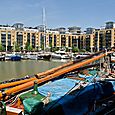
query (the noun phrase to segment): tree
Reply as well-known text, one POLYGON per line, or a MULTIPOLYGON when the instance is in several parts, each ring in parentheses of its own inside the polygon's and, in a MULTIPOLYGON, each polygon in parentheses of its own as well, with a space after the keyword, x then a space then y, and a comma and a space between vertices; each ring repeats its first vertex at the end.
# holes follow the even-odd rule
POLYGON ((52 43, 51 42, 49 43, 50 51, 52 51, 52 43))
POLYGON ((57 47, 52 47, 52 52, 58 51, 60 49, 57 47))
POLYGON ((25 46, 25 50, 28 50, 28 48, 30 44, 29 42, 26 42, 25 46))
POLYGON ((69 52, 69 48, 67 46, 66 48, 66 52, 69 52))
POLYGON ((33 49, 33 48, 28 41, 27 43, 26 41, 25 50, 30 51, 34 50, 33 49))
POLYGON ((2 51, 2 45, 0 43, 0 51, 2 51))
POLYGON ((12 50, 15 52, 16 50, 16 52, 21 51, 21 49, 19 45, 15 42, 12 44, 14 45, 12 50))
POLYGON ((81 49, 80 52, 86 52, 86 50, 85 49, 81 49))
POLYGON ((21 51, 21 49, 17 43, 15 46, 15 50, 16 52, 21 51))
POLYGON ((32 51, 33 49, 33 48, 30 44, 27 49, 28 51, 32 51))
POLYGON ((1 43, 0 46, 0 51, 5 51, 4 45, 3 47, 1 43))
POLYGON ((79 48, 78 47, 74 47, 74 45, 72 48, 72 52, 79 52, 79 48))

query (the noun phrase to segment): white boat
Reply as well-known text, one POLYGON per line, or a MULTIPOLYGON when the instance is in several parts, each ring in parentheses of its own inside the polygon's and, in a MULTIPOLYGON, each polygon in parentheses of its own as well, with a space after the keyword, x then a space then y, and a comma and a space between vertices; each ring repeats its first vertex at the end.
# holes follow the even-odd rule
POLYGON ((70 57, 67 53, 67 52, 60 50, 58 51, 57 51, 51 54, 52 56, 52 58, 59 59, 70 59, 70 57))
POLYGON ((27 59, 33 60, 37 60, 37 54, 35 53, 27 53, 26 55, 27 59))
POLYGON ((74 59, 78 59, 86 57, 91 54, 87 53, 83 53, 85 54, 78 54, 74 56, 74 59))
POLYGON ((111 57, 111 60, 115 60, 115 52, 114 52, 111 57))
POLYGON ((0 61, 5 61, 5 56, 4 55, 0 55, 0 61))
POLYGON ((11 60, 11 56, 14 54, 11 53, 6 53, 5 56, 5 60, 11 60))

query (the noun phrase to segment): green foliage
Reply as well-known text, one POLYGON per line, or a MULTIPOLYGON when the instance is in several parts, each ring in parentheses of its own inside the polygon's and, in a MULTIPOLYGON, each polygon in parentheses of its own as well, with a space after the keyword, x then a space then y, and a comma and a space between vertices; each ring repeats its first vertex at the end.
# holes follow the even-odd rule
POLYGON ((79 52, 79 48, 75 47, 72 47, 72 52, 79 52))
POLYGON ((50 51, 52 51, 52 43, 51 42, 49 43, 50 51))
POLYGON ((0 51, 5 51, 5 47, 4 46, 3 47, 1 43, 0 46, 0 51))
POLYGON ((21 49, 19 45, 17 43, 15 46, 15 50, 16 52, 21 51, 21 49))
POLYGON ((45 50, 44 47, 44 39, 42 37, 41 42, 41 46, 39 47, 43 50, 45 50))
POLYGON ((12 50, 17 52, 20 51, 21 51, 21 49, 19 45, 15 42, 12 44, 14 45, 12 50))
POLYGON ((49 46, 51 49, 52 47, 52 43, 50 41, 49 46))
POLYGON ((29 45, 27 49, 28 51, 32 51, 33 49, 31 45, 29 45))
POLYGON ((50 47, 46 47, 45 50, 47 52, 48 52, 52 49, 50 47))
POLYGON ((2 51, 2 45, 0 43, 0 51, 2 51))
POLYGON ((25 46, 25 50, 30 51, 34 50, 33 49, 33 48, 28 41, 25 46))
POLYGON ((28 48, 30 44, 29 42, 26 42, 25 46, 25 50, 28 50, 28 48))
POLYGON ((52 47, 52 52, 58 51, 60 49, 57 47, 52 47))
POLYGON ((44 49, 44 45, 42 43, 41 48, 43 51, 44 49))
POLYGON ((86 52, 86 50, 85 49, 81 49, 80 52, 86 52))
POLYGON ((66 47, 66 52, 69 52, 69 48, 66 47))

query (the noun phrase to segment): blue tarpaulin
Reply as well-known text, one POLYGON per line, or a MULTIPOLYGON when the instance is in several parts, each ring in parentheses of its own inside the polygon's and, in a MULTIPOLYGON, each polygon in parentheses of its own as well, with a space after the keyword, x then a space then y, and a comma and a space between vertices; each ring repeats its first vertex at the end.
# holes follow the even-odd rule
POLYGON ((49 106, 45 108, 44 107, 45 112, 49 115, 55 115, 53 114, 59 115, 57 114, 64 115, 81 115, 88 114, 91 110, 92 112, 94 108, 95 110, 95 105, 94 107, 95 102, 99 100, 104 97, 112 95, 113 91, 113 88, 111 83, 109 82, 106 82, 102 83, 97 83, 89 85, 86 87, 80 90, 77 90, 67 95, 66 95, 60 99, 56 100, 56 102, 54 102, 54 104, 49 107, 49 106), (59 112, 58 113, 58 114, 55 113, 59 112))
POLYGON ((51 98, 49 99, 54 100, 55 100, 66 94, 71 88, 75 86, 75 84, 79 82, 79 80, 75 80, 66 78, 58 80, 57 80, 53 82, 50 82, 42 86, 38 87, 38 89, 39 93, 45 96, 47 96, 48 92, 52 93, 51 94, 51 98))

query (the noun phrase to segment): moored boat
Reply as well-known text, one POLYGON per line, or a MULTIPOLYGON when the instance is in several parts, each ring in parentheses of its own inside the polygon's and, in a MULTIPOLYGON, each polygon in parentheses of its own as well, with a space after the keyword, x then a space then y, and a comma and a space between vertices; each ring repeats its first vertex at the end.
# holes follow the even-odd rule
POLYGON ((8 52, 5 56, 5 60, 16 61, 20 61, 21 60, 21 56, 19 54, 11 53, 9 54, 8 52))
POLYGON ((7 60, 11 60, 12 53, 7 53, 6 52, 5 57, 6 62, 7 60))
POLYGON ((115 62, 115 52, 114 52, 111 57, 111 60, 115 62))
POLYGON ((1 55, 0 56, 0 61, 5 61, 5 56, 1 55))
POLYGON ((21 60, 21 56, 19 55, 12 55, 11 57, 11 61, 20 61, 21 60))
POLYGON ((67 53, 67 52, 59 50, 60 51, 56 51, 50 55, 52 55, 52 58, 57 59, 70 59, 71 58, 67 53))
POLYGON ((27 54, 26 52, 25 58, 28 59, 33 60, 37 60, 37 54, 32 52, 28 52, 27 54))
POLYGON ((49 60, 47 61, 51 60, 51 53, 45 52, 40 52, 39 54, 38 52, 37 59, 40 60, 49 60))

